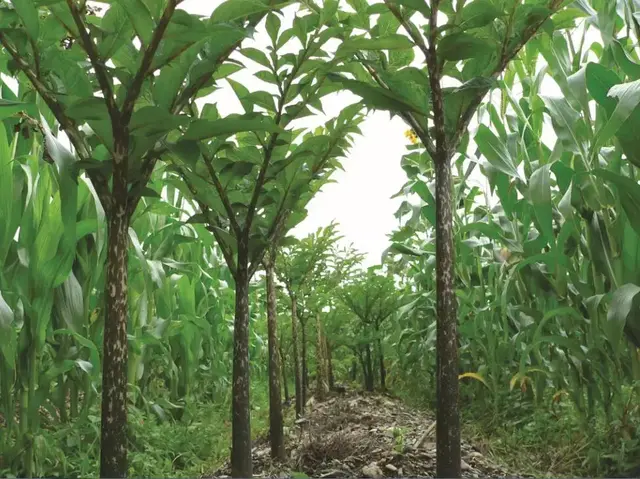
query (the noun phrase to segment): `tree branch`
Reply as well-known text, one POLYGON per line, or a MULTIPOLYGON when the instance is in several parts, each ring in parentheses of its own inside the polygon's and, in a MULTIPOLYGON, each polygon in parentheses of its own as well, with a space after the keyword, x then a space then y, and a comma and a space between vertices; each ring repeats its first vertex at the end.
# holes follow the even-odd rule
POLYGON ((230 223, 235 235, 239 238, 242 235, 242 231, 238 223, 228 197, 225 192, 212 164, 212 158, 202 152, 205 164, 213 182, 215 188, 222 202, 229 219, 230 223))
POLYGON ((169 0, 161 18, 154 32, 150 43, 144 53, 140 67, 129 88, 123 104, 121 121, 123 125, 128 125, 134 108, 135 103, 140 93, 143 83, 147 76, 151 67, 156 52, 178 4, 182 0, 169 0))
POLYGON ((117 107, 111 84, 106 71, 105 66, 100 60, 98 52, 87 30, 87 28, 77 7, 74 0, 67 0, 67 4, 70 10, 75 23, 78 29, 82 44, 88 56, 95 71, 98 82, 101 88, 114 130, 120 121, 120 113, 117 107))

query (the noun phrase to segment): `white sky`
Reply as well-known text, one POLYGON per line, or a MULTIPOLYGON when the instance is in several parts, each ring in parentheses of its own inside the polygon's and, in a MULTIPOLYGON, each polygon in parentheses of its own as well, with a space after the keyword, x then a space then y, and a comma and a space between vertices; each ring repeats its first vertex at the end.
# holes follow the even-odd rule
MULTIPOLYGON (((355 138, 354 145, 347 157, 342 160, 344 171, 337 171, 332 177, 334 182, 325 186, 308 205, 308 217, 292 231, 293 236, 302 237, 335 220, 346 243, 352 243, 355 248, 367 255, 366 265, 379 263, 383 250, 389 246, 387 235, 399 225, 394 215, 403 198, 390 199, 392 195, 396 194, 407 180, 406 176, 400 165, 401 156, 406 153, 404 132, 408 129, 402 120, 396 117, 391 120, 388 112, 370 112, 361 126, 362 135, 355 138)), ((216 103, 221 114, 241 111, 239 102, 229 90, 222 89, 204 100, 216 103)), ((209 16, 222 1, 186 0, 179 7, 191 13, 209 16)), ((344 93, 328 97, 323 103, 327 117, 335 116, 346 103, 357 101, 353 95, 344 93)), ((268 90, 268 86, 251 75, 244 75, 240 72, 232 76, 250 90, 268 90)), ((250 45, 258 48, 268 41, 263 26, 254 40, 242 44, 246 47, 250 45)), ((294 10, 287 8, 282 23, 283 30, 291 24, 294 10)), ((253 63, 239 56, 248 67, 253 63)), ((315 122, 324 121, 328 118, 315 118, 315 122)))

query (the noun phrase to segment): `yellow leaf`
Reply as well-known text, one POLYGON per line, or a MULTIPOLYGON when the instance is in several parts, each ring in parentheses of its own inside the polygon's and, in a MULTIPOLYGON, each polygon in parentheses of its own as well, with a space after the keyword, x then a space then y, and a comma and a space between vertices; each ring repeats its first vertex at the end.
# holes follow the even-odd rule
POLYGON ((467 372, 459 375, 459 379, 468 378, 466 377, 471 378, 481 382, 488 388, 490 388, 489 387, 485 380, 480 374, 472 372, 467 372))

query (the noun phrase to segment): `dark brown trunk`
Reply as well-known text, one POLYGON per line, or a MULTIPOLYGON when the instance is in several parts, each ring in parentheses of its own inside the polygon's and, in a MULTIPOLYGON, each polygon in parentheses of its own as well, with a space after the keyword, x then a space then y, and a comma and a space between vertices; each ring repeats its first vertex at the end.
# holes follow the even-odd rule
POLYGON ((282 344, 283 338, 281 334, 278 346, 279 346, 280 366, 282 376, 282 380, 284 392, 284 399, 285 403, 289 403, 290 399, 288 384, 286 373, 286 367, 284 351, 282 344))
POLYGON ((368 377, 366 363, 364 354, 363 350, 362 350, 358 352, 358 358, 360 361, 363 374, 363 384, 365 391, 368 387, 368 377))
POLYGON ((122 168, 115 168, 114 177, 113 198, 108 219, 108 234, 105 291, 105 314, 103 348, 102 406, 101 417, 101 451, 100 476, 104 478, 117 478, 126 477, 128 469, 127 458, 127 421, 128 353, 127 328, 128 316, 128 237, 129 217, 127 213, 127 186, 126 171, 118 171, 122 168))
POLYGON ((236 289, 234 335, 233 378, 232 396, 232 433, 231 468, 232 478, 252 478, 252 467, 250 417, 249 327, 249 316, 248 293, 249 285, 248 262, 248 247, 246 238, 241 238, 238 242, 238 261, 235 280, 236 289))
POLYGON ((325 341, 320 313, 316 313, 316 325, 317 333, 316 354, 317 374, 316 378, 317 382, 316 389, 316 396, 319 401, 324 401, 328 392, 329 386, 326 358, 325 341))
POLYGON ((308 383, 309 378, 308 376, 307 353, 306 326, 306 320, 301 322, 301 343, 302 383, 302 397, 303 411, 307 401, 308 383))
POLYGON ((333 372, 332 361, 332 356, 330 344, 328 339, 325 335, 325 344, 327 360, 328 377, 329 385, 329 389, 332 390, 335 388, 335 380, 333 372))
POLYGON ((280 375, 280 367, 277 343, 277 326, 276 295, 274 267, 275 255, 272 251, 269 255, 269 260, 266 266, 267 302, 268 336, 269 368, 268 366, 269 382, 270 438, 271 456, 276 459, 281 460, 285 459, 282 405, 281 398, 280 375))
POLYGON ((460 422, 458 403, 459 392, 456 300, 454 290, 454 256, 452 226, 453 222, 452 187, 450 158, 446 151, 441 151, 436 160, 436 260, 437 328, 437 421, 436 434, 437 456, 437 478, 461 478, 460 422))
POLYGON ((371 349, 369 344, 367 344, 365 349, 366 355, 366 374, 365 372, 366 387, 367 391, 373 391, 374 389, 373 365, 372 360, 371 349))
POLYGON ((379 370, 381 390, 386 390, 386 371, 384 363, 384 354, 381 340, 379 339, 377 340, 378 346, 379 370))
POLYGON ((298 347, 298 328, 297 305, 295 295, 291 292, 289 292, 291 303, 292 329, 292 350, 294 362, 295 389, 296 417, 298 418, 302 415, 304 406, 302 391, 302 381, 300 367, 298 347))

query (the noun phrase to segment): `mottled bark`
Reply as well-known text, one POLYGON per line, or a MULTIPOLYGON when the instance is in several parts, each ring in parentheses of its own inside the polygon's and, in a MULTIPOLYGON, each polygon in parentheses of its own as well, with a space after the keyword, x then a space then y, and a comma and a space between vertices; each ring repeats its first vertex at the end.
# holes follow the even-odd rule
POLYGON ((374 390, 374 386, 373 365, 372 360, 371 349, 368 343, 365 348, 365 364, 366 368, 365 375, 365 384, 366 390, 370 392, 374 390))
POLYGON ((351 372, 350 376, 351 380, 352 381, 356 381, 357 377, 357 361, 354 357, 354 359, 352 359, 351 372))
POLYGON ((296 417, 300 417, 303 413, 304 405, 302 393, 302 381, 300 367, 298 347, 298 327, 297 304, 295 296, 292 292, 289 292, 291 303, 292 335, 292 350, 294 362, 295 391, 296 413, 296 417))
POLYGON ((307 402, 308 384, 309 380, 307 358, 307 348, 306 325, 306 320, 301 320, 301 346, 302 386, 302 399, 303 409, 307 402))
POLYGON ((127 393, 128 379, 127 375, 128 349, 127 332, 128 310, 128 237, 129 217, 127 213, 127 182, 126 173, 117 163, 114 168, 113 189, 113 201, 109 209, 106 271, 105 288, 105 314, 103 348, 102 406, 101 415, 101 451, 100 476, 104 478, 117 478, 126 477, 128 469, 127 458, 127 393))
POLYGON ((316 396, 319 401, 325 400, 328 392, 329 386, 326 358, 325 341, 320 313, 316 313, 316 328, 317 332, 316 351, 316 357, 317 371, 316 378, 317 382, 316 387, 316 396))
POLYGON ((381 339, 377 340, 378 351, 379 369, 380 381, 381 389, 384 390, 386 389, 386 369, 384 363, 384 353, 381 339))
POLYGON ((250 394, 249 347, 249 313, 248 296, 249 284, 248 261, 248 246, 246 238, 240 238, 238 242, 238 260, 235 280, 236 286, 233 369, 232 404, 232 433, 231 468, 232 478, 252 478, 252 466, 250 420, 250 394))
POLYGON ((437 331, 437 420, 436 434, 437 454, 437 476, 443 478, 461 478, 460 422, 458 401, 459 393, 458 366, 457 323, 456 301, 454 287, 454 249, 452 229, 453 222, 452 185, 450 155, 443 151, 435 164, 436 176, 436 226, 437 230, 436 251, 437 331))
POLYGON ((275 257, 275 253, 270 253, 266 268, 267 302, 268 349, 269 359, 268 367, 269 383, 270 438, 271 456, 276 459, 281 460, 285 459, 283 420, 280 379, 280 366, 277 342, 277 326, 276 295, 274 265, 275 257))
POLYGON ((286 367, 284 351, 282 346, 283 338, 281 334, 278 344, 279 348, 280 366, 282 378, 282 382, 284 391, 284 399, 285 403, 289 403, 290 399, 287 376, 286 375, 286 367))
POLYGON ((325 334, 325 344, 327 364, 327 368, 329 385, 329 390, 333 390, 335 386, 335 380, 333 371, 332 360, 332 355, 330 343, 328 339, 325 334))

